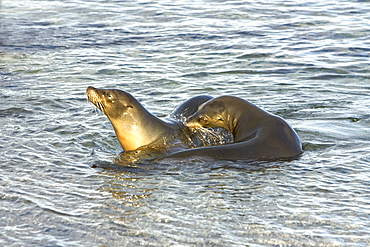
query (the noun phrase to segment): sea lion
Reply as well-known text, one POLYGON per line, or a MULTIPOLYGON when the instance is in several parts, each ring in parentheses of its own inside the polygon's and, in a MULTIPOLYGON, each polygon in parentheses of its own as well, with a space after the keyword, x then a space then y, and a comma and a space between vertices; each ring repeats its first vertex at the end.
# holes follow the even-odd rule
POLYGON ((161 146, 165 146, 172 140, 178 140, 180 139, 184 142, 190 141, 195 146, 201 145, 198 139, 191 139, 195 137, 188 133, 182 122, 176 119, 186 118, 195 113, 199 106, 212 98, 211 96, 197 96, 188 100, 173 111, 170 119, 163 120, 158 118, 150 113, 130 94, 124 91, 115 89, 100 89, 92 87, 87 87, 86 92, 88 100, 92 103, 106 115, 110 121, 113 127, 119 141, 124 151, 129 151, 136 150, 141 147, 151 145, 161 146))
POLYGON ((211 100, 213 98, 212 96, 204 95, 199 95, 201 96, 196 96, 188 100, 181 104, 176 108, 173 111, 169 116, 169 118, 172 118, 179 121, 184 121, 198 110, 201 105, 207 101, 211 100))
POLYGON ((181 151, 169 155, 165 158, 185 158, 193 156, 206 156, 218 159, 233 160, 258 160, 287 159, 296 157, 302 153, 302 146, 299 137, 289 124, 281 118, 271 114, 263 110, 243 99, 231 96, 222 96, 208 101, 201 106, 199 110, 187 119, 187 125, 193 128, 208 127, 221 127, 231 132, 234 138, 234 143, 230 144, 216 146, 202 147, 181 151))

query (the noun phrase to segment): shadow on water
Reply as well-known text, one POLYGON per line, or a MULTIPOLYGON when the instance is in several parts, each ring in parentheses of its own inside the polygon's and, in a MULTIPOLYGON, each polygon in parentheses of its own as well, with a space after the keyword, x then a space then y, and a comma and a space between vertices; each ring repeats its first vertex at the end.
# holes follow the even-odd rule
MULTIPOLYGON (((290 163, 300 159, 300 156, 288 159, 262 160, 241 160, 235 161, 221 160, 205 157, 191 157, 183 159, 176 159, 152 160, 143 160, 137 161, 135 160, 131 162, 127 160, 121 160, 121 154, 111 160, 113 162, 103 161, 96 161, 91 167, 114 173, 119 173, 123 172, 127 174, 138 175, 140 174, 144 176, 155 173, 164 175, 176 173, 178 172, 203 173, 211 172, 217 170, 237 170, 245 172, 260 172, 266 169, 289 165, 290 163)), ((316 148, 321 148, 317 146, 316 148)))

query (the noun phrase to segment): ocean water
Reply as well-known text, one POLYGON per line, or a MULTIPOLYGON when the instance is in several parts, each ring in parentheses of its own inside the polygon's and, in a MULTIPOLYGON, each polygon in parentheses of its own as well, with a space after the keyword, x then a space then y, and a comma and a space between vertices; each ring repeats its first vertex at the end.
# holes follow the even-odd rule
POLYGON ((350 1, 264 1, 209 1, 205 0, 187 1, 101 1, 1 0, 0 8, 0 246, 319 246, 369 246, 370 240, 370 1, 350 1), (302 140, 305 152, 299 159, 288 162, 264 162, 222 161, 198 158, 184 160, 118 165, 114 162, 122 150, 105 115, 95 110, 84 94, 87 86, 122 89, 132 94, 151 112, 159 117, 165 117, 177 106, 191 97, 202 94, 239 96, 274 114, 281 116, 295 129, 302 140))

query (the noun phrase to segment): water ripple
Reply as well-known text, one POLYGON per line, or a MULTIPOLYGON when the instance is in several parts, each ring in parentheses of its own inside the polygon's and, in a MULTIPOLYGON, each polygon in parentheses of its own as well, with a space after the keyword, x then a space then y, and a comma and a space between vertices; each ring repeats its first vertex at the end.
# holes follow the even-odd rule
POLYGON ((311 2, 261 1, 168 1, 154 2, 132 1, 73 1, 29 1, 21 4, 16 1, 2 1, 0 39, 0 175, 1 245, 70 246, 108 245, 113 246, 225 245, 304 246, 369 246, 369 199, 365 196, 369 191, 369 92, 370 64, 369 59, 369 4, 365 1, 311 2), (215 96, 227 94, 242 97, 266 110, 285 118, 296 130, 303 142, 305 152, 300 159, 288 162, 242 162, 218 161, 200 158, 154 163, 116 164, 121 149, 107 118, 88 103, 84 94, 87 86, 122 89, 132 93, 152 114, 165 117, 178 105, 193 96, 204 94, 215 96))

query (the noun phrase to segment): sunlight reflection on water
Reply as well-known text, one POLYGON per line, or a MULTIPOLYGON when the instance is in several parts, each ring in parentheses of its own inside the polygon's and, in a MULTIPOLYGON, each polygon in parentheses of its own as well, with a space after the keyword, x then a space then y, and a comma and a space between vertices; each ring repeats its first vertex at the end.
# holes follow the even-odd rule
POLYGON ((369 189, 370 84, 369 41, 369 4, 365 1, 313 1, 309 2, 263 1, 168 1, 154 2, 132 1, 71 1, 2 1, 0 12, 0 143, 1 171, 0 175, 1 245, 73 246, 192 245, 336 246, 369 246, 369 189), (305 152, 300 159, 288 162, 242 162, 220 161, 198 158, 121 166, 113 163, 122 150, 105 115, 95 112, 83 95, 87 86, 122 89, 131 93, 153 114, 163 118, 180 104, 191 97, 203 94, 215 96, 228 94, 245 98, 258 106, 282 117, 296 129, 304 144, 305 152))

